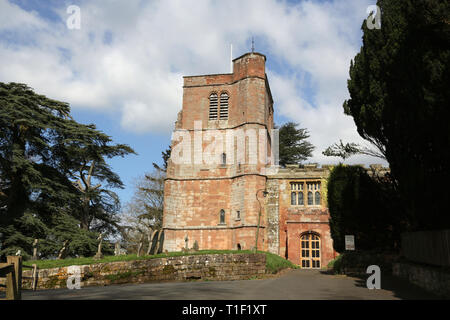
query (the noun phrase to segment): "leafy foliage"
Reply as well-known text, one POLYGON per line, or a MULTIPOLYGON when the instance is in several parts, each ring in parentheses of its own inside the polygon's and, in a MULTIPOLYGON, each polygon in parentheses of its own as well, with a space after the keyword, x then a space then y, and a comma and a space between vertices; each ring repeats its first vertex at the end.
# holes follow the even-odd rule
POLYGON ((344 144, 341 139, 339 143, 335 143, 322 152, 324 156, 333 156, 342 158, 344 162, 345 159, 357 154, 361 154, 368 155, 380 158, 385 159, 385 156, 379 152, 361 146, 355 143, 348 143, 344 144))
POLYGON ((314 146, 309 142, 305 140, 310 137, 306 129, 302 128, 299 129, 297 128, 299 124, 293 122, 289 122, 282 125, 279 129, 279 164, 282 166, 286 166, 286 164, 295 164, 305 160, 312 155, 312 151, 314 150, 314 146))
POLYGON ((162 168, 157 164, 153 162, 154 169, 165 172, 167 171, 168 161, 170 157, 172 150, 172 146, 169 146, 169 148, 162 152, 161 153, 163 161, 163 166, 162 168))
POLYGON ((135 153, 128 145, 113 145, 110 137, 98 130, 92 124, 86 125, 78 123, 71 118, 69 105, 37 94, 25 84, 0 82, 0 239, 2 244, 0 254, 10 254, 15 250, 21 250, 25 257, 31 253, 34 239, 40 239, 40 252, 45 256, 55 256, 65 240, 70 240, 69 251, 77 255, 91 254, 95 249, 93 245, 96 236, 92 231, 115 232, 115 220, 114 216, 120 206, 117 197, 111 190, 99 188, 103 182, 107 188, 113 187, 119 188, 123 187, 121 180, 109 167, 105 159, 135 153), (90 187, 91 179, 96 181, 98 187, 90 187))
POLYGON ((370 177, 365 168, 358 166, 349 166, 339 165, 332 170, 328 182, 328 203, 330 214, 330 229, 334 247, 336 251, 343 252, 345 248, 344 243, 345 235, 354 235, 357 249, 365 250, 384 249, 395 250, 399 245, 400 232, 406 228, 404 215, 399 205, 399 200, 395 191, 395 186, 389 176, 378 177, 375 172, 370 177))
POLYGON ((381 9, 382 24, 380 30, 370 30, 363 24, 363 46, 351 63, 348 87, 351 98, 343 103, 345 113, 353 117, 359 134, 382 150, 390 165, 392 175, 398 183, 398 191, 412 223, 411 229, 438 229, 450 227, 450 215, 445 213, 447 193, 446 189, 437 187, 440 183, 450 181, 450 171, 448 167, 450 160, 450 132, 447 127, 450 116, 450 91, 448 87, 450 80, 450 24, 447 16, 450 11, 450 2, 435 0, 407 0, 403 1, 379 0, 377 4, 381 9))
POLYGON ((380 267, 382 273, 391 274, 393 263, 399 261, 399 253, 383 251, 385 252, 375 251, 359 251, 348 251, 341 254, 328 265, 336 274, 348 274, 354 273, 365 274, 368 266, 372 265, 376 265, 380 267))

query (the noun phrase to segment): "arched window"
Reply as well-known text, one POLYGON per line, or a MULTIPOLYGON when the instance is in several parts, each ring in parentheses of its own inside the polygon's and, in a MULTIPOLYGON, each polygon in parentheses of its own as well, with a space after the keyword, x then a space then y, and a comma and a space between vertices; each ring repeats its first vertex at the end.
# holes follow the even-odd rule
POLYGON ((228 103, 229 97, 227 93, 222 93, 220 96, 220 120, 224 120, 228 119, 228 103))
POLYGON ((209 98, 210 105, 209 106, 209 120, 217 120, 218 116, 218 97, 216 93, 212 93, 209 98))
POLYGON ((299 192, 298 195, 298 205, 304 205, 303 192, 299 192))
POLYGON ((308 193, 308 205, 313 205, 313 194, 310 190, 308 193))
POLYGON ((220 211, 220 224, 225 224, 225 212, 222 208, 220 211))
POLYGON ((222 160, 221 158, 222 161, 222 165, 226 165, 226 153, 222 153, 222 160))
POLYGON ((297 193, 293 192, 291 194, 291 205, 296 205, 296 194, 297 193))
POLYGON ((317 191, 315 193, 315 205, 320 205, 320 193, 321 192, 317 191))

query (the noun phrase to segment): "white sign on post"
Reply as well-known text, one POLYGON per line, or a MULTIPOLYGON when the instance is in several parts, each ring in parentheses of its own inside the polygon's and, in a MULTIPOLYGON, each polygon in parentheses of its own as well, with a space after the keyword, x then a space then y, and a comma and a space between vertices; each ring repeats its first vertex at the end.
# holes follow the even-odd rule
POLYGON ((348 250, 355 250, 355 244, 354 235, 345 235, 345 249, 348 250))

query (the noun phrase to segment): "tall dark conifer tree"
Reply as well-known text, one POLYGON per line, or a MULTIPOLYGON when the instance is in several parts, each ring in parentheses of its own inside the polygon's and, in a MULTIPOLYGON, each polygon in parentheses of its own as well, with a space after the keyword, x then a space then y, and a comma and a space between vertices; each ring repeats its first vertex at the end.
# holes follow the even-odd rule
POLYGON ((312 151, 314 150, 314 146, 310 142, 306 140, 309 136, 307 129, 303 128, 297 128, 299 124, 292 122, 288 122, 279 127, 279 165, 284 166, 287 164, 297 164, 303 161, 312 156, 312 151))
POLYGON ((439 186, 450 182, 450 132, 449 128, 450 110, 450 22, 449 18, 450 2, 437 0, 380 0, 376 3, 381 9, 381 29, 368 29, 364 21, 363 26, 363 45, 351 64, 348 85, 351 98, 344 103, 344 112, 353 117, 359 134, 383 150, 390 165, 392 175, 398 183, 398 189, 404 207, 411 219, 411 229, 431 229, 450 228, 450 215, 448 214, 447 189, 439 186))

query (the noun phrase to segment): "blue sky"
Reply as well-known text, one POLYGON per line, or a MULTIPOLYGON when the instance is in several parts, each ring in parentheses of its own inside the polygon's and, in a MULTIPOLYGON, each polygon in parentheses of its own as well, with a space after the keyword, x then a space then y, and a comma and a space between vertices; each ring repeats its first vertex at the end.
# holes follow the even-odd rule
MULTIPOLYGON (((329 1, 277 1, 273 0, 241 1, 175 0, 153 1, 76 1, 0 0, 0 82, 24 82, 40 93, 59 100, 69 102, 76 120, 83 123, 93 123, 117 142, 129 144, 139 154, 111 160, 112 167, 121 176, 127 188, 118 192, 123 203, 129 201, 133 193, 132 180, 152 170, 152 162, 161 163, 161 153, 170 143, 171 132, 182 101, 182 75, 190 75, 229 72, 231 43, 233 47, 233 58, 251 50, 251 37, 255 38, 255 50, 267 56, 267 72, 274 98, 275 120, 279 124, 288 121, 298 122, 310 132, 310 141, 317 147, 310 162, 335 163, 340 159, 324 157, 321 153, 325 148, 340 139, 362 143, 352 119, 343 115, 342 104, 348 96, 346 84, 350 62, 361 46, 361 25, 367 15, 366 8, 375 2, 367 0, 329 1), (66 22, 70 15, 66 12, 69 5, 77 5, 81 11, 80 29, 68 29, 66 22)), ((363 156, 350 159, 350 163, 379 163, 379 160, 363 156)))

